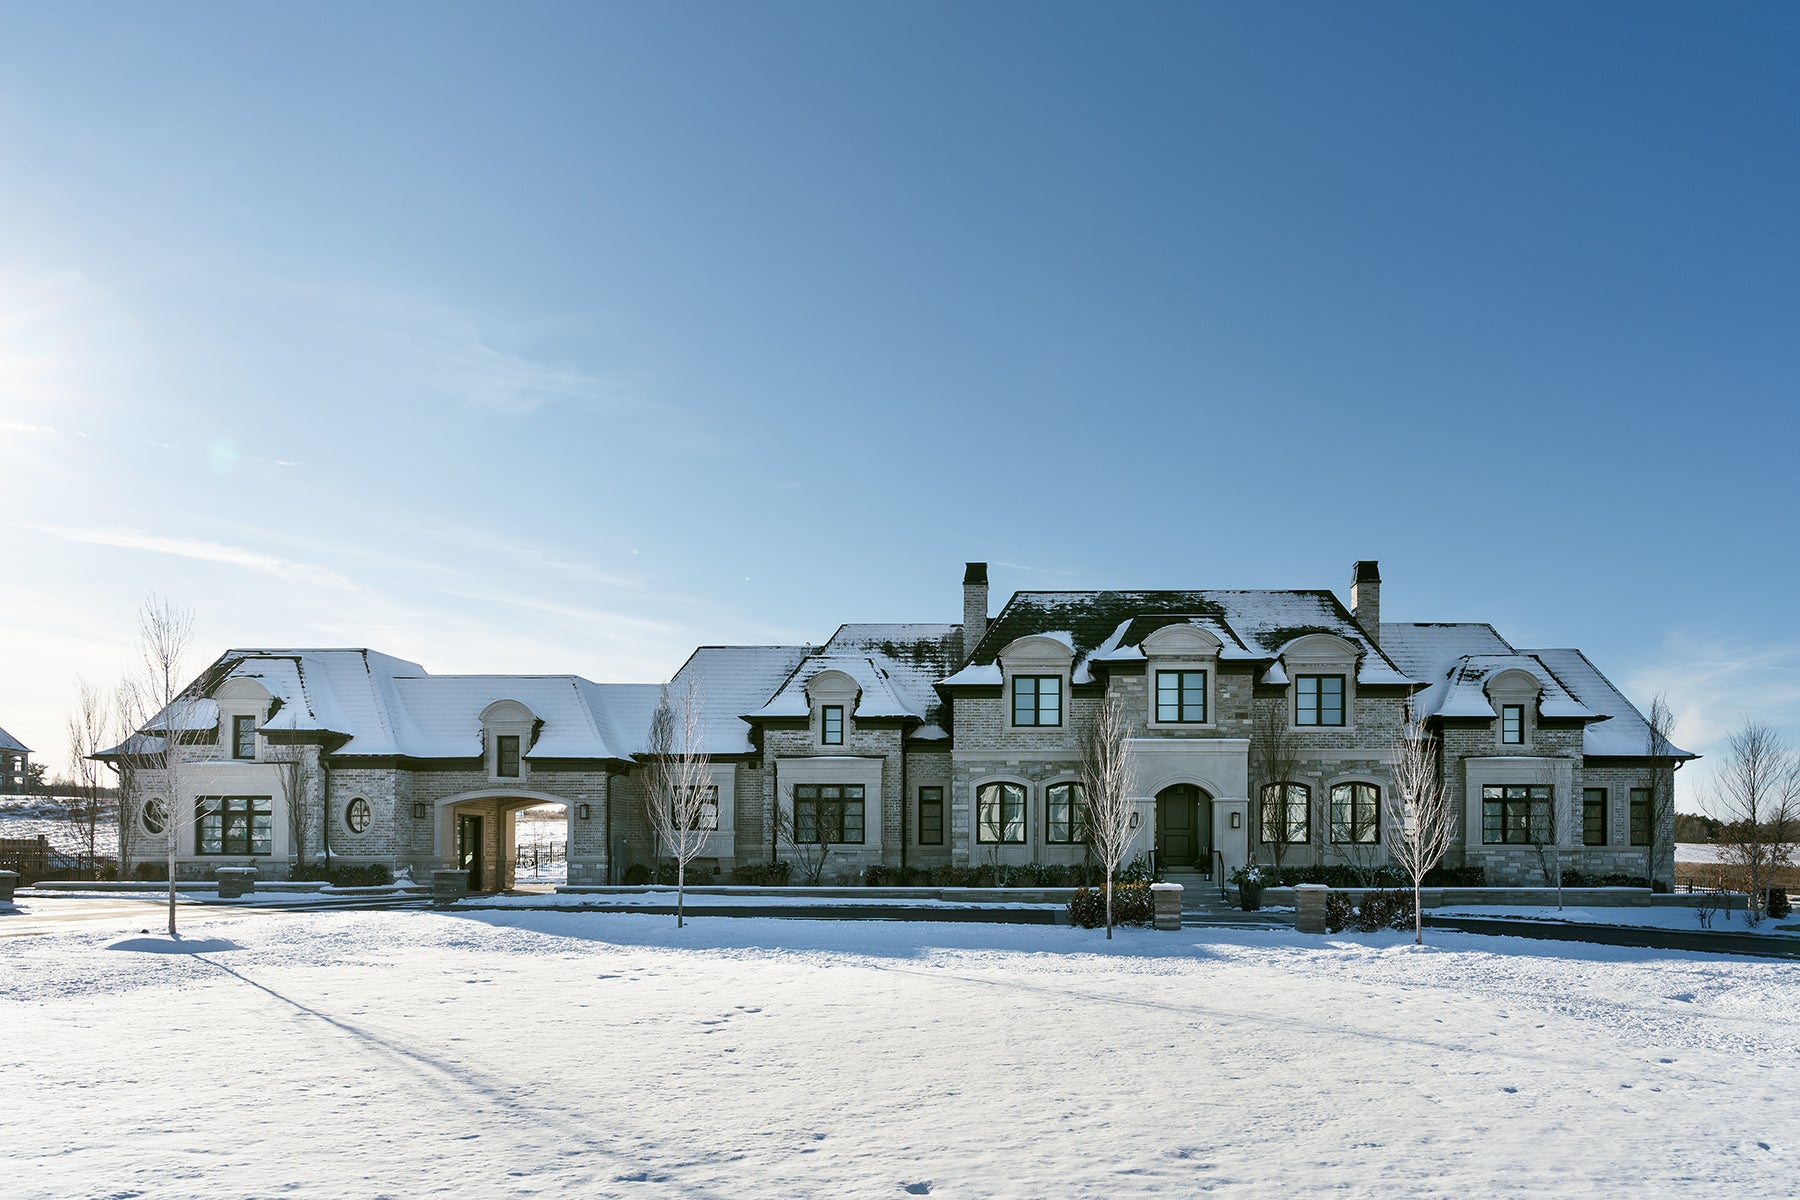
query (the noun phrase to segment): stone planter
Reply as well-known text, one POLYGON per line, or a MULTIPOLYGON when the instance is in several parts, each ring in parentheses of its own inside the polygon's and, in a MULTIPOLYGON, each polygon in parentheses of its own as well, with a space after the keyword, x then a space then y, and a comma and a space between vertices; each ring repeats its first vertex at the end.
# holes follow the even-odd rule
POLYGON ((1241 910, 1247 912, 1258 911, 1261 907, 1263 887, 1260 883, 1240 883, 1239 888, 1239 897, 1241 910))
POLYGON ((219 888, 218 894, 221 899, 239 899, 253 891, 257 870, 253 867, 220 867, 216 872, 219 888))
POLYGON ((0 903, 12 904, 14 897, 14 892, 19 876, 17 872, 6 870, 0 872, 0 903))
POLYGON ((440 869, 432 871, 432 896, 434 905, 446 905, 468 897, 468 870, 455 868, 453 869, 440 869))

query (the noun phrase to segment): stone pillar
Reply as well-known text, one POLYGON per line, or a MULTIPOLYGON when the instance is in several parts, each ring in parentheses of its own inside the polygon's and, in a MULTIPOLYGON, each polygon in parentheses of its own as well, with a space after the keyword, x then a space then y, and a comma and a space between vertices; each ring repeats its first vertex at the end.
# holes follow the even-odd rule
POLYGON ((458 868, 451 869, 437 869, 432 872, 433 905, 446 905, 468 897, 468 871, 458 868))
POLYGON ((0 903, 13 903, 14 891, 19 877, 18 873, 10 870, 0 870, 0 903))
POLYGON ((1154 928, 1160 931, 1178 931, 1181 927, 1183 886, 1179 884, 1169 883, 1158 883, 1150 885, 1154 906, 1154 928))
POLYGON ((1326 934, 1326 901, 1330 891, 1328 886, 1315 884, 1301 884, 1294 887, 1296 914, 1296 931, 1303 933, 1326 934))
POLYGON ((220 867, 216 872, 219 885, 219 898, 224 899, 237 899, 253 892, 257 869, 253 867, 220 867))

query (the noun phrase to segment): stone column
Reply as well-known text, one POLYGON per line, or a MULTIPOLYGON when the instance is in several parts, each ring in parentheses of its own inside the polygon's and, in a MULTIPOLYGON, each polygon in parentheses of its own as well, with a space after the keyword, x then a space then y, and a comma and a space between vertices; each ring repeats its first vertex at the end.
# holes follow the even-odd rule
POLYGON ((222 899, 237 899, 253 892, 257 869, 253 867, 220 867, 216 872, 219 885, 218 895, 222 899))
POLYGON ((468 897, 468 872, 461 869, 439 869, 432 872, 433 901, 434 905, 446 905, 468 897))
POLYGON ((0 870, 0 903, 12 903, 14 898, 14 890, 19 877, 19 873, 8 870, 0 870))
POLYGON ((1328 886, 1315 884, 1301 884, 1294 888, 1296 912, 1296 931, 1303 933, 1326 934, 1326 901, 1330 891, 1328 886))
POLYGON ((1154 928, 1160 931, 1178 931, 1181 927, 1183 886, 1179 884, 1169 883, 1158 883, 1150 885, 1154 906, 1154 928))

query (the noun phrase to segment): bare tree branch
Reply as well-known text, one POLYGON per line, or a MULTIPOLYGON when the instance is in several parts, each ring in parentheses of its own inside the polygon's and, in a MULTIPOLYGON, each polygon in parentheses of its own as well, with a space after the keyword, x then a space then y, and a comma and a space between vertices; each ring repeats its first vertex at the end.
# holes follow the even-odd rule
POLYGON ((1422 918, 1419 901, 1424 877, 1441 861, 1453 842, 1456 829, 1455 812, 1439 769, 1437 740, 1417 722, 1407 722, 1393 748, 1393 776, 1397 802, 1388 806, 1387 850, 1390 860, 1412 880, 1414 897, 1415 944, 1422 944, 1422 918))
POLYGON ((1086 797, 1088 842, 1105 873, 1106 938, 1113 937, 1114 914, 1113 898, 1116 875, 1133 840, 1135 804, 1127 794, 1132 775, 1132 756, 1129 741, 1130 725, 1121 696, 1109 694, 1090 725, 1082 732, 1080 773, 1086 797))
POLYGON ((684 924, 685 875, 688 865, 701 854, 718 827, 718 793, 712 781, 710 756, 705 752, 698 676, 690 675, 677 706, 672 706, 666 685, 651 724, 645 795, 648 819, 662 849, 674 861, 676 872, 678 928, 684 924))
POLYGON ((1748 894, 1746 920, 1752 927, 1761 923, 1769 887, 1777 871, 1790 864, 1800 818, 1800 756, 1791 744, 1770 724, 1748 719, 1730 738, 1714 783, 1716 799, 1728 824, 1721 846, 1725 861, 1736 868, 1748 894))

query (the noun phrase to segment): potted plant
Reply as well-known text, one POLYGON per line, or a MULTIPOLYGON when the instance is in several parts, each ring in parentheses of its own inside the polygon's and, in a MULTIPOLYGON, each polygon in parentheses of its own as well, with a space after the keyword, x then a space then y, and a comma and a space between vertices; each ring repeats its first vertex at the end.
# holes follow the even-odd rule
POLYGON ((1250 863, 1233 871, 1229 880, 1238 887, 1241 911, 1256 911, 1260 909, 1262 892, 1264 885, 1264 874, 1256 864, 1250 863))

